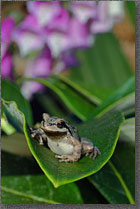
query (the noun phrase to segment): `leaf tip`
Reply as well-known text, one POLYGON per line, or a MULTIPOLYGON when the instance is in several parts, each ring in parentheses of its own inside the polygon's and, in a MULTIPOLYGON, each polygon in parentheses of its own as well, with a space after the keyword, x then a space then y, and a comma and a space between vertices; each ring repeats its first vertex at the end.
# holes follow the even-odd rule
POLYGON ((56 190, 59 186, 58 185, 54 185, 54 186, 56 190))

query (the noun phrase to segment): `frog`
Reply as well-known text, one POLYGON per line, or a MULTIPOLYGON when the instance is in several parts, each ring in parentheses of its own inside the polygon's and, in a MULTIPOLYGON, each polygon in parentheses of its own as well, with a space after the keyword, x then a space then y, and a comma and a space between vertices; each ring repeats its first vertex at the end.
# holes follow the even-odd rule
POLYGON ((44 145, 47 144, 51 151, 55 153, 55 158, 56 158, 61 162, 73 162, 78 161, 81 157, 83 155, 88 156, 93 159, 94 159, 99 155, 101 154, 100 150, 95 146, 93 144, 91 140, 89 139, 80 137, 77 128, 62 118, 51 116, 47 113, 43 113, 42 117, 43 119, 40 124, 41 125, 37 128, 30 128, 31 133, 31 137, 37 139, 40 145, 44 145))

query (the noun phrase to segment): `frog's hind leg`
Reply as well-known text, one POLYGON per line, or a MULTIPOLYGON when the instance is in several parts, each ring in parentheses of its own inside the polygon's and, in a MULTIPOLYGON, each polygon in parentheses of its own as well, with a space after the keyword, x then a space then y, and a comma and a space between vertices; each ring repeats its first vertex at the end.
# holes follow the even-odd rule
POLYGON ((82 154, 88 156, 93 159, 95 159, 97 156, 98 155, 102 154, 101 153, 97 147, 93 145, 93 144, 90 140, 85 138, 81 138, 82 148, 82 154))

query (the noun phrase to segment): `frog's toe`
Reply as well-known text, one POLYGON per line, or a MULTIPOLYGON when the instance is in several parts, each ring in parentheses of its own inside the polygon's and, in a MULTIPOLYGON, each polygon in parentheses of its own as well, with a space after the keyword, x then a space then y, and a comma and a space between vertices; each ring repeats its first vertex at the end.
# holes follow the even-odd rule
POLYGON ((59 159, 59 162, 68 162, 69 160, 69 158, 67 156, 63 155, 54 155, 56 156, 54 157, 59 159))
POLYGON ((101 154, 101 153, 97 147, 93 147, 90 151, 85 154, 85 156, 89 156, 91 159, 95 159, 97 156, 101 154))
POLYGON ((68 159, 60 159, 59 162, 70 162, 70 160, 68 159))
POLYGON ((94 153, 95 151, 96 155, 100 155, 101 153, 99 149, 95 146, 94 149, 94 153))
POLYGON ((32 138, 35 138, 36 134, 36 132, 32 132, 31 135, 32 138))
POLYGON ((101 153, 97 147, 95 145, 92 157, 92 159, 95 159, 98 155, 102 154, 101 153))
POLYGON ((62 155, 55 155, 55 158, 61 159, 62 157, 62 155))
POLYGON ((93 152, 89 154, 89 156, 92 160, 93 159, 95 158, 95 154, 93 152))
POLYGON ((55 155, 55 157, 59 159, 59 162, 74 162, 78 160, 76 157, 69 155, 55 155))

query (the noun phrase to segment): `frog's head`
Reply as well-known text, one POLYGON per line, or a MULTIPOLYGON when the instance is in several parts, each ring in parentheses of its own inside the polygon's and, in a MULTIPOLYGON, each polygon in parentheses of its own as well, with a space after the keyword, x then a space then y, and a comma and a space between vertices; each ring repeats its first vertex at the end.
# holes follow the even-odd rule
POLYGON ((63 134, 67 133, 68 129, 66 121, 60 118, 54 117, 50 117, 49 115, 45 114, 43 114, 43 120, 41 126, 41 127, 46 133, 51 134, 63 134))

